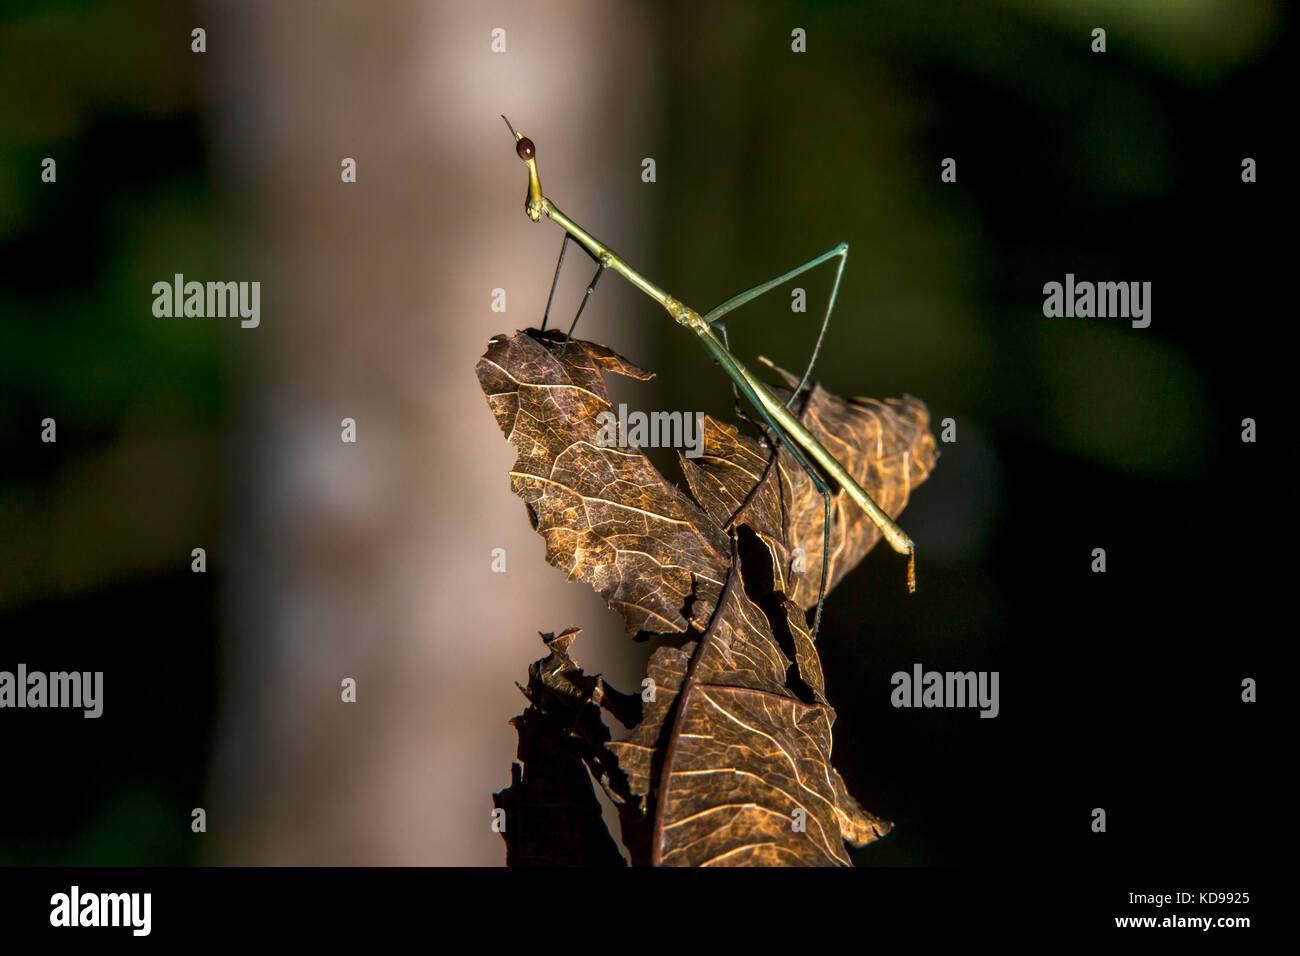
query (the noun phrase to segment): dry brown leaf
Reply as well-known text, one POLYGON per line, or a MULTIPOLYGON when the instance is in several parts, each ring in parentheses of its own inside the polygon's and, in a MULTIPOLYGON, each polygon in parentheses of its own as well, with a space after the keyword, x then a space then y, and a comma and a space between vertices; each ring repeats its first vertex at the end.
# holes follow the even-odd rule
POLYGON ((640 715, 639 698, 619 694, 598 678, 586 677, 568 655, 568 646, 579 632, 575 627, 558 635, 542 634, 550 653, 530 667, 528 687, 520 687, 530 705, 511 722, 518 734, 518 761, 512 767, 512 785, 494 795, 494 806, 505 811, 507 866, 620 866, 625 862, 603 821, 601 810, 588 774, 588 762, 603 776, 608 772, 600 764, 610 758, 602 752, 611 735, 601 718, 601 708, 622 713, 626 722, 634 724, 640 715))
POLYGON ((825 700, 819 663, 800 610, 789 601, 773 601, 771 618, 745 594, 741 562, 735 562, 715 620, 698 642, 655 650, 648 673, 656 682, 656 698, 628 739, 606 745, 619 760, 634 795, 655 797, 650 856, 657 865, 851 865, 843 841, 861 846, 886 834, 892 825, 865 811, 849 794, 830 762, 834 711, 825 700), (790 644, 797 662, 795 666, 781 644, 790 644))
POLYGON ((720 526, 684 493, 664 479, 645 456, 635 449, 600 447, 597 414, 611 409, 603 372, 614 372, 642 380, 652 377, 601 345, 522 332, 512 337, 495 336, 475 370, 498 423, 520 454, 511 472, 511 490, 527 503, 534 528, 546 539, 546 561, 565 571, 570 580, 588 581, 624 618, 629 632, 669 633, 706 627, 725 577, 729 543, 720 526))
MULTIPOLYGON (((642 705, 582 672, 567 655, 572 632, 547 641, 552 653, 530 669, 529 710, 519 722, 521 744, 514 785, 497 798, 532 815, 551 798, 558 808, 557 839, 569 838, 582 853, 603 853, 602 843, 587 830, 592 810, 578 795, 578 760, 619 807, 625 845, 634 862, 673 865, 850 865, 844 842, 861 846, 887 833, 891 825, 867 812, 851 796, 830 761, 834 713, 825 698, 821 666, 804 615, 820 585, 824 501, 800 466, 783 450, 775 461, 766 445, 706 416, 703 457, 682 460, 692 497, 668 483, 636 448, 601 448, 597 414, 611 409, 603 374, 611 371, 645 380, 649 375, 602 346, 532 331, 494 338, 476 371, 498 422, 519 453, 510 481, 547 543, 547 559, 574 579, 588 580, 626 620, 629 631, 687 632, 655 650, 648 665, 654 696, 642 705), (632 732, 612 742, 601 712, 614 714, 632 732), (563 744, 548 750, 524 737, 544 727, 563 744)), ((917 400, 845 402, 815 386, 804 399, 801 418, 891 516, 896 515, 936 459, 925 406, 917 400)), ((831 582, 840 580, 880 536, 858 507, 838 494, 832 498, 831 582)), ((508 852, 515 860, 545 861, 546 851, 520 843, 508 852)), ((526 839, 507 827, 506 844, 526 839)))
MULTIPOLYGON (((824 505, 810 478, 782 445, 776 468, 765 444, 705 415, 703 455, 680 461, 694 499, 666 480, 638 449, 600 447, 597 414, 612 410, 603 373, 612 372, 643 380, 652 376, 601 345, 532 330, 514 336, 495 336, 475 370, 499 425, 520 454, 511 472, 511 490, 527 503, 533 525, 546 541, 548 562, 565 571, 570 580, 588 581, 625 620, 629 632, 675 633, 707 627, 728 567, 727 526, 743 502, 754 493, 742 521, 759 534, 773 554, 776 587, 806 609, 815 604, 821 581, 824 505)), ((804 403, 801 421, 841 462, 888 515, 897 516, 912 489, 927 477, 937 456, 925 405, 912 397, 882 402, 866 399, 844 401, 814 384, 804 403)), ((829 591, 880 539, 879 529, 841 490, 832 495, 829 591)))

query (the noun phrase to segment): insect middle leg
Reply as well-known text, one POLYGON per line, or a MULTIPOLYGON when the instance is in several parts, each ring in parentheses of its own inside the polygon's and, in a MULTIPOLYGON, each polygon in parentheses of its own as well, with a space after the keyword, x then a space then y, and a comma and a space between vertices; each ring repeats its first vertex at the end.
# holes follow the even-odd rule
MULTIPOLYGON (((732 379, 731 384, 734 402, 733 407, 734 413, 738 419, 752 425, 759 426, 745 411, 741 402, 740 392, 736 382, 732 379)), ((712 326, 720 332, 724 347, 730 350, 726 327, 722 323, 717 323, 712 326)), ((762 438, 767 441, 765 433, 762 438)))
MULTIPOLYGON (((781 445, 786 448, 809 477, 822 497, 824 509, 821 576, 819 592, 811 635, 814 642, 818 635, 827 585, 830 559, 830 487, 817 470, 806 458, 799 447, 785 437, 781 427, 764 408, 747 384, 745 385, 746 396, 759 412, 767 425, 766 434, 776 437, 777 441, 767 440, 773 455, 778 457, 781 445)), ((746 502, 732 519, 732 524, 738 519, 748 503, 748 498, 746 502)), ((791 542, 797 548, 801 547, 798 542, 791 542)), ((733 381, 733 390, 737 390, 737 383, 733 381)))
MULTIPOLYGON (((786 447, 811 480, 823 499, 824 513, 820 584, 811 636, 815 642, 819 631, 827 586, 830 559, 831 490, 829 485, 821 476, 814 465, 809 462, 798 447, 784 438, 779 428, 769 419, 772 433, 776 435, 781 445, 786 447)), ((772 444, 773 454, 779 455, 779 447, 772 444)), ((800 546, 799 542, 792 542, 797 550, 800 546)), ((760 409, 766 419, 767 414, 760 409)))

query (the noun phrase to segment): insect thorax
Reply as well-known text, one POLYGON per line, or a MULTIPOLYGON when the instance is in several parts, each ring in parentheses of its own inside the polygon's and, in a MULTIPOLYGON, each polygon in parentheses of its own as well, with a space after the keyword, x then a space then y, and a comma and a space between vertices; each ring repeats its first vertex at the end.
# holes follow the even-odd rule
POLYGON ((697 332, 705 331, 709 327, 704 319, 694 310, 675 299, 669 298, 664 303, 665 307, 674 320, 680 324, 697 332))

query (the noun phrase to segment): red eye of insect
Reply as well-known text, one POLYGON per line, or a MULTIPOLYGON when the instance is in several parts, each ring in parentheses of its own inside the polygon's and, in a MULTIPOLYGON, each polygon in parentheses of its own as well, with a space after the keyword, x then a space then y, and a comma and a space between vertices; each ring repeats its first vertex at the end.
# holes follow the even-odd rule
POLYGON ((532 159, 535 155, 535 150, 533 142, 528 137, 522 137, 517 141, 516 151, 519 157, 524 160, 532 159))

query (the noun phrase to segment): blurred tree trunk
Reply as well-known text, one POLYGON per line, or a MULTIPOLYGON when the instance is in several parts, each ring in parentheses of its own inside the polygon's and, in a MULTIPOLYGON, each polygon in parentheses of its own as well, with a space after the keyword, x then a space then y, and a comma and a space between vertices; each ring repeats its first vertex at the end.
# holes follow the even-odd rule
MULTIPOLYGON (((504 844, 490 828, 491 792, 507 784, 516 740, 507 720, 522 708, 514 685, 541 649, 535 633, 581 622, 591 628, 578 651, 623 638, 598 599, 543 563, 544 548, 507 484, 514 453, 494 423, 472 370, 490 335, 537 324, 562 233, 528 223, 521 211, 525 177, 498 112, 539 141, 546 181, 575 213, 626 202, 632 178, 573 173, 586 142, 610 134, 631 140, 652 122, 649 24, 641 13, 592 1, 485 11, 475 4, 343 3, 210 4, 204 9, 213 136, 235 248, 246 249, 233 277, 262 281, 262 327, 232 332, 228 342, 238 416, 227 451, 230 526, 220 562, 226 579, 223 705, 209 816, 214 862, 265 864, 488 864, 504 862, 504 844), (344 157, 357 159, 357 183, 339 181, 344 157), (507 53, 491 53, 491 30, 505 28, 507 53), (491 551, 505 548, 507 574, 491 573, 491 551), (507 289, 508 313, 490 311, 495 288, 507 289), (341 703, 341 681, 357 681, 357 703, 341 703), (344 418, 356 420, 356 444, 340 441, 344 418)), ((620 324, 617 348, 634 349, 636 327, 620 324)), ((589 278, 586 258, 571 252, 567 261, 589 278)))

